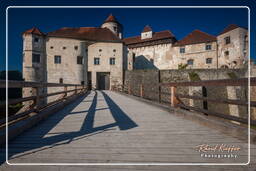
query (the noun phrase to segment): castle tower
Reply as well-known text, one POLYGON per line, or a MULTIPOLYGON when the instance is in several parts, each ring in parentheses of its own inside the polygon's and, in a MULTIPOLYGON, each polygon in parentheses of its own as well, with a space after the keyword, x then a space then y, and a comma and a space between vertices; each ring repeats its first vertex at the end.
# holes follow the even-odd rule
POLYGON ((107 28, 113 32, 115 34, 121 39, 122 39, 123 28, 122 26, 112 14, 111 13, 101 26, 101 28, 107 28))
MULTIPOLYGON (((46 82, 46 68, 45 47, 45 35, 40 30, 36 28, 32 28, 24 32, 22 36, 23 36, 23 75, 24 81, 42 82, 46 82)), ((30 90, 32 89, 27 88, 23 88, 23 97, 34 95, 34 92, 30 90)), ((46 90, 41 90, 40 94, 41 93, 42 93, 46 90)))

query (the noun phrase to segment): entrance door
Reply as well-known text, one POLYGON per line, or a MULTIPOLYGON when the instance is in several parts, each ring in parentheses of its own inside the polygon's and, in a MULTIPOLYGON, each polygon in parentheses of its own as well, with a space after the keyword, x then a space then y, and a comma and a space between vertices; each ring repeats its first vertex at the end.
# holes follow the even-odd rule
POLYGON ((103 90, 109 90, 110 84, 110 73, 100 72, 98 72, 97 75, 98 89, 103 90))

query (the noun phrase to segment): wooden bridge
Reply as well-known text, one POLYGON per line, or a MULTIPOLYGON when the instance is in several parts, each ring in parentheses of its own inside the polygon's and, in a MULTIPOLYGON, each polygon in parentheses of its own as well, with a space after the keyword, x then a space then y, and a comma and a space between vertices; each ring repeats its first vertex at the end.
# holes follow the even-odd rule
MULTIPOLYGON (((21 87, 32 87, 35 92, 35 96, 9 100, 9 104, 13 104, 28 101, 33 101, 27 110, 8 117, 8 135, 9 141, 7 145, 8 152, 5 156, 5 134, 6 124, 5 120, 1 120, 1 141, 2 145, 1 152, 2 165, 0 169, 7 170, 22 169, 21 165, 60 165, 64 164, 69 165, 125 164, 136 165, 145 164, 149 165, 190 164, 228 164, 245 165, 249 159, 247 124, 255 125, 255 121, 235 116, 222 114, 184 105, 181 99, 186 98, 222 103, 255 107, 256 103, 231 99, 213 99, 202 97, 177 94, 175 89, 180 86, 248 86, 248 79, 244 79, 176 83, 160 84, 159 87, 169 87, 170 93, 158 92, 160 96, 164 94, 169 96, 169 103, 144 99, 146 93, 140 84, 140 94, 133 94, 130 87, 112 88, 113 91, 87 91, 86 87, 79 85, 8 81, 8 88, 21 87), (38 93, 42 87, 64 87, 63 91, 47 94, 38 93), (39 100, 55 95, 60 96, 57 100, 42 105, 39 100), (8 163, 16 166, 8 166, 4 158, 7 157, 8 163)), ((126 170, 143 169, 155 170, 155 167, 125 166, 126 170)), ((256 159, 256 147, 253 141, 251 145, 251 161, 256 159)), ((241 166, 230 166, 231 170, 254 169, 255 165, 250 165, 245 168, 241 166)), ((251 78, 249 86, 256 86, 256 78, 251 78)), ((251 130, 251 139, 255 141, 256 132, 251 130)), ((6 87, 6 81, 0 81, 0 88, 6 87)), ((43 170, 49 170, 54 166, 42 166, 43 170)), ((202 170, 210 169, 210 166, 203 166, 202 170)), ((159 166, 158 170, 169 170, 159 166)), ((100 166, 90 169, 101 170, 100 166)), ((190 170, 194 167, 188 166, 186 168, 190 170)), ((32 170, 39 167, 34 166, 32 170)), ((225 165, 219 168, 224 169, 225 165)))

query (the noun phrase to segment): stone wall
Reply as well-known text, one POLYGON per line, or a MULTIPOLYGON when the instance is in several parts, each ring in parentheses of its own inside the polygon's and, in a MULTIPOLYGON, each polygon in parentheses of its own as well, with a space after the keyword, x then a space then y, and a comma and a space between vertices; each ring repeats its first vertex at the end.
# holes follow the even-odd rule
MULTIPOLYGON (((240 78, 245 77, 246 73, 246 69, 224 69, 220 70, 212 69, 200 69, 192 70, 189 69, 187 70, 141 70, 125 71, 125 85, 130 85, 132 93, 139 96, 140 94, 140 85, 143 84, 144 85, 145 97, 150 99, 159 100, 159 90, 157 85, 160 81, 161 83, 176 82, 193 81, 202 80, 216 80, 221 79, 240 78)), ((205 87, 207 96, 208 98, 219 99, 237 99, 247 101, 247 87, 233 86, 211 86, 209 87, 205 87)), ((220 113, 232 115, 241 117, 245 118, 248 116, 247 111, 247 106, 241 106, 225 104, 219 103, 207 102, 207 106, 209 111, 214 111, 220 113)), ((177 87, 177 93, 181 94, 197 96, 203 96, 203 87, 177 87)), ((203 101, 199 100, 181 99, 184 104, 200 108, 204 108, 203 101)), ((170 87, 162 87, 161 90, 162 93, 161 98, 161 102, 170 102, 170 87)))

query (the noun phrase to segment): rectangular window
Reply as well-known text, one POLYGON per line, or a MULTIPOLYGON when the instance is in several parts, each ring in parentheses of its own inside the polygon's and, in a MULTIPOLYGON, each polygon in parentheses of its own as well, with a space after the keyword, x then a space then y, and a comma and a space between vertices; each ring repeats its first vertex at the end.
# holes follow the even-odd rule
POLYGON ((185 47, 181 47, 180 49, 180 53, 185 53, 185 47))
POLYGON ((230 36, 224 38, 225 40, 225 44, 229 44, 230 42, 230 36))
POLYGON ((211 50, 211 44, 210 46, 209 44, 205 46, 205 50, 211 50))
POLYGON ((187 65, 193 65, 194 61, 195 60, 191 59, 187 61, 187 65))
POLYGON ((57 64, 61 64, 61 56, 54 56, 54 63, 57 64))
POLYGON ((35 37, 34 40, 34 42, 37 42, 35 43, 39 42, 39 38, 35 37))
POLYGON ((40 54, 32 54, 32 63, 40 63, 40 54))
POLYGON ((83 56, 77 56, 77 64, 83 64, 83 56))
POLYGON ((110 58, 110 65, 115 65, 115 58, 110 58))
POLYGON ((206 60, 206 64, 211 64, 212 62, 212 58, 207 58, 206 60))
POLYGON ((94 65, 100 65, 100 58, 94 58, 94 65))
POLYGON ((229 51, 225 51, 225 56, 228 56, 229 55, 229 51))

